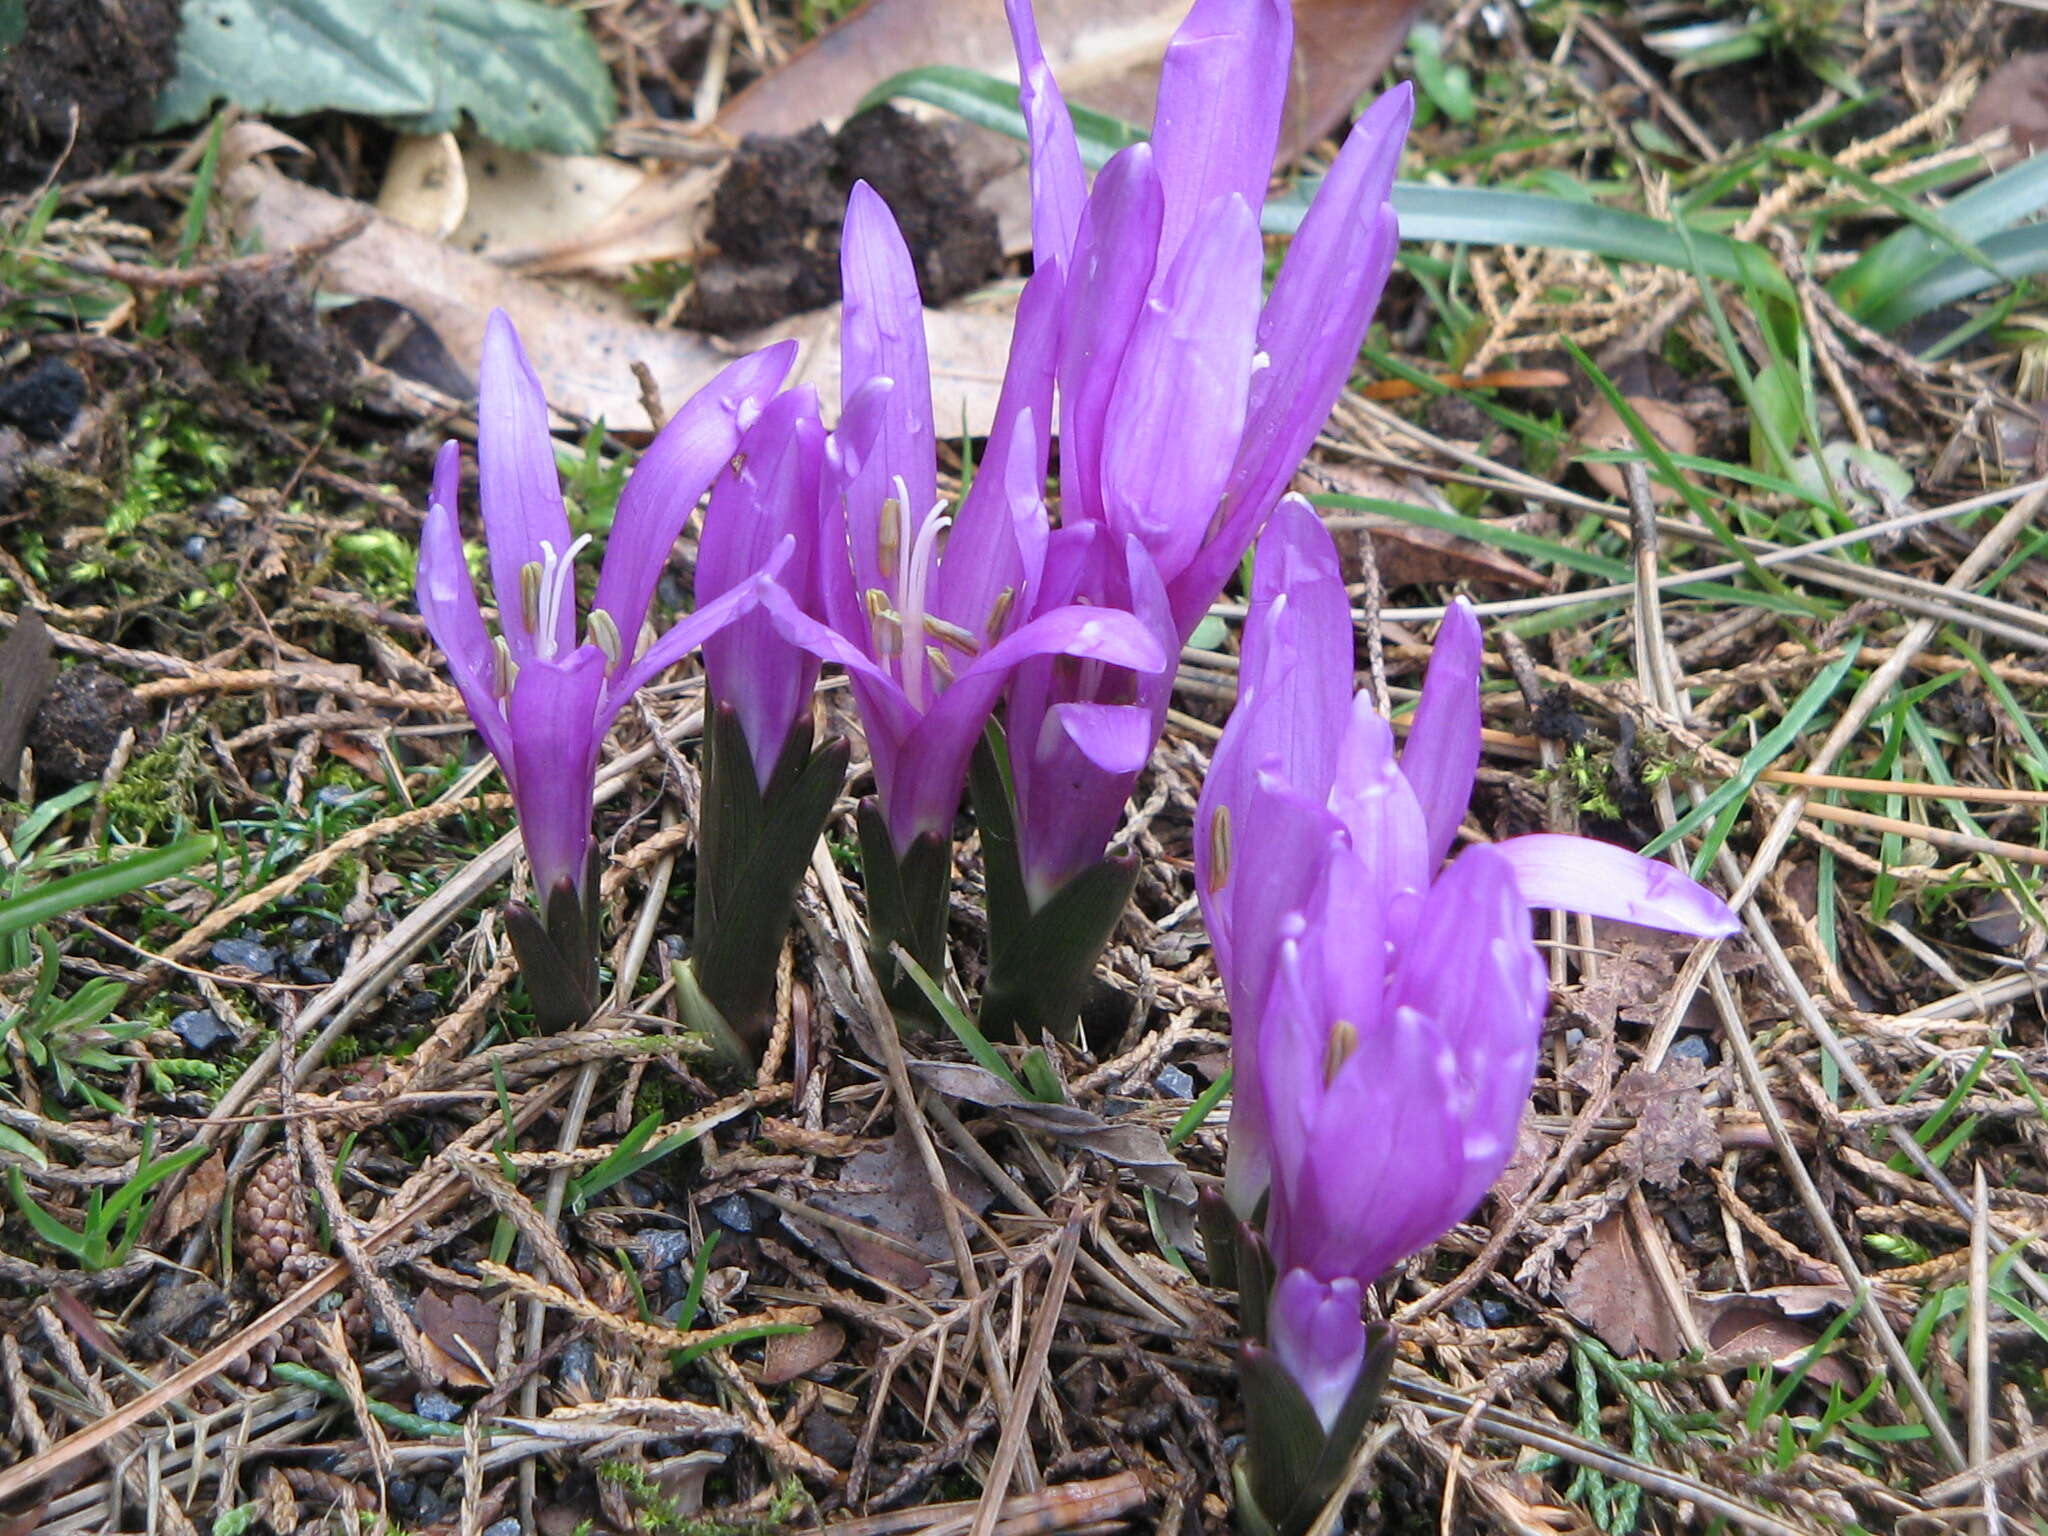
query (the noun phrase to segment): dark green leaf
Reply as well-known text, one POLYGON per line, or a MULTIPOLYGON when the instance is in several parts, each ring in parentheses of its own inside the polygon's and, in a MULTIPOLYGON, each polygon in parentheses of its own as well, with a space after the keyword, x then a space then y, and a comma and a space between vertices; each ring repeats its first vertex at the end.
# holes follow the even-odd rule
POLYGON ((450 130, 466 112, 485 136, 513 148, 571 154, 595 152, 616 111, 610 74, 576 11, 529 0, 185 0, 176 76, 157 104, 161 127, 196 121, 223 98, 253 112, 289 116, 334 109, 388 119, 413 132, 450 130))
POLYGON ((1034 1038, 1044 1031, 1064 1040, 1076 1037, 1079 1007, 1103 950, 1128 904, 1139 870, 1135 855, 1107 858, 1075 875, 1025 921, 1020 931, 1003 932, 995 929, 991 912, 991 962, 978 1019, 985 1034, 1008 1038, 1034 1038))

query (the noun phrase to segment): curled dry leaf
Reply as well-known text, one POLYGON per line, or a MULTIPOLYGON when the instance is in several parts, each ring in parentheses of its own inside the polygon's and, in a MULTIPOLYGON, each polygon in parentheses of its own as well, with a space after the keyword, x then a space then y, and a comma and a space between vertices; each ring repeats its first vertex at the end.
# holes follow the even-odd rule
POLYGON ((1141 1125, 1109 1121, 1092 1112, 1072 1105, 1043 1103, 1023 1097, 1001 1079, 977 1065, 955 1062, 913 1061, 910 1069, 920 1082, 952 1098, 981 1105, 1016 1126, 1096 1154, 1131 1171, 1140 1182, 1174 1200, 1192 1203, 1195 1196, 1194 1182, 1158 1132, 1141 1125))
POLYGON ((438 240, 449 240, 463 220, 469 194, 462 152, 453 132, 401 136, 393 148, 376 204, 379 213, 409 229, 438 240))
POLYGON ((461 1387, 485 1387, 493 1385, 494 1367, 498 1352, 501 1315, 499 1308, 468 1291, 446 1292, 430 1287, 419 1295, 415 1310, 423 1342, 449 1384, 461 1387))
MULTIPOLYGON (((671 407, 691 395, 738 352, 685 331, 652 328, 634 316, 625 301, 599 292, 568 295, 378 217, 360 235, 334 248, 318 262, 317 279, 322 290, 397 305, 430 331, 456 366, 474 380, 488 314, 500 306, 513 316, 551 404, 568 416, 636 427, 646 419, 632 363, 645 362, 671 407)), ((1011 325, 1007 314, 933 311, 928 322, 936 419, 978 435, 992 422, 1011 325)), ((238 233, 275 250, 306 243, 354 216, 360 206, 295 181, 253 159, 225 178, 238 233)), ((795 377, 818 383, 826 400, 837 400, 837 312, 802 317, 745 342, 748 347, 791 333, 803 343, 795 377)))
POLYGON ((846 1344, 845 1330, 836 1324, 825 1321, 801 1333, 771 1336, 765 1343, 763 1364, 758 1379, 763 1386, 781 1385, 811 1373, 835 1361, 846 1344))
MULTIPOLYGON (((1691 1297, 1693 1311, 1713 1353, 1731 1370, 1763 1362, 1782 1372, 1796 1368, 1821 1335, 1826 1320, 1817 1315, 1847 1307, 1854 1295, 1843 1285, 1787 1285, 1743 1293, 1691 1297)), ((1853 1394, 1858 1386, 1853 1370, 1840 1352, 1831 1352, 1814 1361, 1806 1380, 1820 1389, 1838 1385, 1853 1394)))
MULTIPOLYGON (((1700 437, 1687 415, 1675 405, 1649 396, 1627 396, 1627 401, 1651 435, 1671 453, 1685 457, 1697 453, 1700 437)), ((1635 450, 1637 440, 1619 414, 1603 398, 1595 400, 1574 424, 1572 436, 1580 450, 1601 451, 1635 450)), ((1583 467, 1599 486, 1616 500, 1626 500, 1626 483, 1622 465, 1606 462, 1588 462, 1583 467)), ((1653 502, 1663 506, 1679 499, 1677 490, 1653 480, 1650 485, 1653 502)))
POLYGON ((1673 1361, 1684 1353, 1684 1341, 1624 1214, 1616 1213, 1594 1225, 1570 1276, 1557 1287, 1557 1298, 1572 1315, 1596 1333, 1618 1355, 1673 1361))
POLYGON ((225 1164, 219 1152, 215 1150, 190 1168, 168 1201, 158 1230, 159 1242, 182 1236, 196 1225, 216 1215, 226 1192, 227 1176, 225 1164))
MULTIPOLYGON (((1442 529, 1408 522, 1396 515, 1348 508, 1337 515, 1343 525, 1336 531, 1340 549, 1350 558, 1361 540, 1369 539, 1383 588, 1390 590, 1409 585, 1468 582, 1527 591, 1544 589, 1548 584, 1537 572, 1497 550, 1442 529)), ((1342 494, 1373 500, 1419 506, 1423 503, 1403 485, 1379 471, 1331 463, 1319 469, 1342 494)))
POLYGON ((1992 169, 2003 168, 2048 145, 2048 52, 2025 52, 2006 61, 1980 84, 1956 131, 1958 143, 1970 143, 2002 129, 2006 135, 2005 142, 1985 156, 1992 169))

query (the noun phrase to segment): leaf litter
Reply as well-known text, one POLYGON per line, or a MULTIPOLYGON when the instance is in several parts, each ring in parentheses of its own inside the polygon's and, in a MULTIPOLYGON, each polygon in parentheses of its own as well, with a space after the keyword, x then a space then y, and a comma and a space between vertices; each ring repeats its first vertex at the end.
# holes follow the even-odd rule
MULTIPOLYGON (((93 277, 110 263, 174 262, 204 143, 144 154, 114 187, 82 157, 10 291, 74 273, 9 321, 71 315, 0 358, 11 379, 56 360, 85 382, 80 424, 39 447, 5 438, 8 657, 45 622, 68 680, 97 667, 137 710, 86 772, 34 748, 6 826, 13 879, 61 875, 103 838, 149 842, 161 806, 203 807, 232 838, 233 860, 90 909, 65 930, 60 1003, 94 980, 123 989, 113 1014, 87 1027, 35 1000, 32 950, 9 962, 0 1157, 63 1227, 137 1169, 145 1118, 166 1150, 217 1149, 150 1193, 139 1254, 95 1272, 69 1265, 9 1209, 0 1238, 6 1521, 23 1531, 95 1530, 112 1487, 161 1529, 201 1528, 221 1510, 284 1531, 380 1501, 398 1530, 485 1529, 525 1505, 541 1529, 647 1529, 709 1515, 720 1529, 959 1530, 1224 1529, 1237 1417, 1220 1302, 1176 1203, 1221 1173, 1221 1117, 1184 1123, 1223 1037, 1220 998, 1189 912, 1187 819, 1236 675, 1231 618, 1182 668, 1176 725, 1139 787, 1131 839, 1147 862, 1084 1046, 1050 1048, 1067 1103, 1034 1101, 930 1038, 913 1041, 905 1093, 862 1067, 857 894, 827 861, 800 914, 778 1070, 736 1093, 682 1047, 652 963, 632 1017, 557 1039, 523 1038, 501 930, 466 912, 507 869, 505 809, 467 760, 401 593, 428 453, 460 418, 484 314, 509 299, 565 412, 579 513, 602 519, 610 442, 579 450, 589 420, 636 432, 726 355, 608 290, 543 284, 438 239, 382 219, 323 250, 384 184, 381 151, 331 124, 301 125, 312 157, 247 122, 180 278, 160 289, 93 277), (375 357, 336 399, 296 400, 257 357, 214 366, 199 351, 253 234, 292 284, 387 305, 440 346, 438 386, 375 357), (977 1490, 1065 1231, 1081 1234, 1014 1491, 983 1506, 977 1490), (551 1224, 539 1206, 550 1173, 599 1169, 650 1111, 675 1146, 551 1224), (569 1083, 604 1064, 583 1146, 546 1152, 569 1083), (169 1021, 203 1007, 236 1027, 221 1060, 188 1051, 169 1021), (205 953, 234 924, 292 963, 264 974, 205 953), (106 1471, 93 1453, 132 1431, 154 1472, 106 1471), (113 529, 106 511, 146 479, 149 514, 113 529), (358 1285, 357 1262, 392 1295, 389 1317, 358 1285), (303 1070, 284 1093, 270 1042, 303 1070)), ((1536 604, 1489 667, 1487 779, 1469 836, 1589 829, 1638 844, 1732 770, 1858 631, 1861 669, 1897 665, 1881 699, 1840 691, 1780 765, 1849 776, 1848 788, 1759 779, 1717 842, 1770 928, 1709 961, 1626 930, 1558 928, 1546 1072, 1503 1185, 1386 1297, 1410 1335, 1358 1529, 1681 1529, 1689 1508, 1753 1531, 1876 1529, 1969 1515, 1987 1461, 2005 1515, 2044 1508, 2040 1433, 2040 918, 2034 886, 1994 845, 2035 840, 2040 758, 2041 644, 1982 630, 1955 577, 2003 516, 1912 528, 1853 578, 1904 577, 1875 596, 1789 577, 1806 608, 1667 596, 1662 677, 1639 661, 1628 601, 1572 599, 1628 567, 1632 515, 1688 522, 1691 501, 1569 466, 1577 399, 1506 384, 1472 410, 1346 401, 1303 484, 1430 516, 1364 528, 1392 619, 1383 660, 1397 706, 1419 679, 1427 614, 1457 585, 1536 604), (1972 1375, 1966 1341, 1980 1314, 1998 1379, 1972 1375), (1809 793, 1879 824, 1801 816, 1809 793), (1975 1280, 1970 1175, 1987 1174, 1975 1280), (1341 477, 1384 459, 1398 494, 1341 477), (1907 795, 1914 779, 1994 799, 1907 795)), ((1428 375, 1566 332, 1619 378, 1648 350, 1681 367, 1688 438, 1650 422, 1663 445, 1716 465, 1689 478, 1765 547, 2006 489, 2030 466, 2000 435, 2039 389, 2022 320, 1931 363, 1809 311, 1811 455, 1846 478, 1845 441, 1908 469, 1913 486, 1813 518, 1814 491, 1751 436, 1741 387, 1781 341, 1734 312, 1731 360, 1692 280, 1635 269, 1637 292, 1576 258, 1471 254, 1469 287, 1421 264, 1387 307, 1388 343, 1428 375)), ((1446 7, 1444 48, 1480 82, 1483 139, 1447 111, 1423 129, 1409 173, 1573 175, 1558 122, 1649 186, 1688 154, 1624 125, 1611 101, 1735 153, 1743 110, 1788 120, 1822 98, 1818 75, 1644 74, 1640 39, 1589 16, 1568 47, 1446 7)), ((637 44, 657 0, 589 8, 622 82, 745 80, 721 121, 783 133, 844 114, 887 71, 937 61, 912 3, 871 7, 789 63, 802 18, 746 5, 665 56, 637 44)), ((688 895, 656 896, 665 780, 647 730, 689 736, 687 681, 622 733, 608 833, 621 909, 683 932, 688 895)), ((1908 125, 1880 154, 1939 157, 1956 113, 1921 87, 2040 44, 2020 17, 1988 14, 1956 36, 1913 22, 1900 55, 1856 64, 1908 125)), ((934 312, 934 362, 962 382, 942 421, 980 422, 964 380, 998 378, 1007 315, 934 312)), ((1344 48, 1318 41, 1313 145, 1392 53, 1398 7, 1344 48)), ((1823 183, 1757 180, 1757 221, 1841 241, 1823 183)), ((2048 599, 2030 532, 1999 557, 1996 593, 2023 609, 2048 599)), ((1057 35, 1057 64, 1156 14, 1141 4, 1057 35)), ((0 718, 40 691, 34 668, 6 660, 0 718)), ((1849 165, 1880 132, 1812 128, 1849 165)), ((641 229, 711 196, 704 174, 641 229)))

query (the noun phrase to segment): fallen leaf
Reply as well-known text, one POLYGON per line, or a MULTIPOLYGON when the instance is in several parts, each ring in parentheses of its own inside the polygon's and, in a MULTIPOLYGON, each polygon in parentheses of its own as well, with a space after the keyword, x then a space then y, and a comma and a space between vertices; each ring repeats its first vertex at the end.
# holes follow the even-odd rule
MULTIPOLYGON (((1693 1310, 1713 1354, 1730 1370, 1765 1362, 1781 1372, 1796 1368, 1825 1330, 1804 1319, 1824 1310, 1838 1310, 1850 1304, 1854 1297, 1845 1285, 1774 1287, 1755 1292, 1691 1297, 1693 1310)), ((1814 1362, 1805 1379, 1820 1389, 1836 1384, 1853 1393, 1859 1385, 1843 1354, 1831 1351, 1814 1362)))
POLYGON ((1074 1105, 1042 1103, 1022 1096, 990 1071, 964 1062, 912 1061, 909 1068, 920 1081, 952 1098, 981 1105, 1013 1124, 1094 1153, 1129 1170, 1141 1183, 1175 1200, 1192 1203, 1195 1196, 1193 1180, 1156 1131, 1142 1125, 1110 1121, 1074 1105))
POLYGON ((168 1200, 159 1229, 159 1241, 181 1236, 200 1222, 215 1216, 225 1195, 227 1184, 226 1168, 219 1151, 213 1151, 191 1167, 168 1200))
MULTIPOLYGON (((921 1294, 951 1295, 956 1282, 952 1274, 930 1267, 952 1259, 944 1218, 921 1156, 907 1133, 900 1128, 883 1146, 858 1153, 841 1164, 838 1186, 811 1197, 819 1208, 876 1231, 878 1241, 868 1242, 841 1226, 827 1229, 785 1212, 783 1219, 829 1259, 838 1251, 854 1269, 921 1294)), ((976 1172, 941 1153, 952 1197, 976 1212, 987 1209, 994 1194, 976 1172)))
MULTIPOLYGON (((634 428, 646 418, 632 363, 645 362, 671 409, 704 385, 740 351, 790 333, 803 343, 795 376, 822 384, 824 398, 835 403, 838 351, 836 310, 798 318, 731 348, 686 331, 654 328, 635 317, 624 300, 594 292, 568 297, 546 284, 508 273, 493 263, 452 249, 387 219, 374 218, 362 234, 330 251, 317 265, 319 285, 327 292, 387 301, 412 314, 472 381, 480 361, 484 326, 492 309, 502 307, 512 316, 552 406, 566 415, 634 428)), ((993 419, 1010 329, 1008 314, 971 309, 928 313, 927 335, 932 366, 935 418, 949 430, 984 435, 993 419)), ((238 234, 276 250, 307 242, 352 218, 360 206, 297 182, 258 161, 250 161, 225 178, 238 234)))
POLYGON ((468 185, 462 151, 452 131, 437 134, 400 136, 392 151, 376 203, 380 215, 437 240, 447 240, 462 223, 468 201, 468 185))
POLYGON ((1977 89, 1956 130, 1957 143, 1969 143, 1998 130, 2007 130, 2006 144, 1985 154, 1989 167, 2000 170, 2048 145, 2048 52, 2029 52, 2012 57, 1992 72, 1977 89))
MULTIPOLYGON (((1685 457, 1697 453, 1699 436, 1689 419, 1677 406, 1650 396, 1627 396, 1627 403, 1637 414, 1648 432, 1671 453, 1685 457)), ((1580 449, 1595 451, 1637 450, 1638 441, 1618 412, 1603 397, 1595 400, 1573 425, 1572 439, 1580 449)), ((1582 467, 1610 497, 1626 500, 1626 482, 1623 465, 1609 462, 1588 462, 1582 467)), ((1653 503, 1663 506, 1679 499, 1679 491, 1653 479, 1650 486, 1653 503)))
POLYGON ((834 1362, 847 1341, 845 1331, 839 1325, 827 1322, 818 1324, 801 1333, 771 1336, 765 1343, 763 1364, 758 1379, 761 1385, 772 1386, 785 1384, 834 1362))
MULTIPOLYGON (((1496 549, 1442 529, 1405 521, 1397 515, 1347 508, 1338 514, 1345 526, 1335 531, 1340 551, 1356 566, 1359 540, 1369 539, 1383 589, 1389 590, 1412 585, 1467 582, 1541 591, 1549 585, 1539 574, 1496 549)), ((1423 504, 1400 483, 1377 471, 1344 464, 1326 464, 1319 470, 1342 495, 1415 506, 1423 504)))
POLYGON ((1667 997, 1692 940, 1630 925, 1601 921, 1595 924, 1593 943, 1598 963, 1590 979, 1555 993, 1562 1016, 1595 1034, 1611 1033, 1620 1018, 1654 1017, 1656 1009, 1667 997))
POLYGON ((469 1291, 446 1292, 430 1287, 420 1294, 414 1311, 422 1337, 450 1384, 465 1387, 492 1386, 499 1343, 501 1309, 469 1291))
POLYGON ((1633 1067, 1615 1083, 1615 1105, 1620 1112, 1635 1116, 1636 1123, 1624 1139, 1627 1154, 1644 1180, 1666 1190, 1679 1186, 1687 1165, 1708 1166, 1718 1159, 1722 1150, 1721 1136, 1705 1106, 1701 1090, 1705 1070, 1691 1058, 1670 1057, 1655 1074, 1633 1067))
POLYGON ((456 247, 532 273, 586 269, 622 271, 638 264, 691 257, 701 237, 702 219, 690 215, 703 202, 714 173, 700 172, 708 187, 697 192, 688 208, 667 204, 650 206, 642 195, 648 179, 635 163, 604 155, 564 156, 519 153, 487 142, 465 143, 461 153, 467 195, 462 215, 449 240, 456 247), (565 232, 608 229, 606 259, 598 264, 576 259, 575 242, 564 245, 565 232))
POLYGON ((1617 1355, 1673 1361, 1684 1353, 1684 1340, 1638 1247, 1624 1214, 1616 1213, 1594 1225, 1570 1276, 1556 1288, 1558 1300, 1572 1315, 1595 1332, 1617 1355))

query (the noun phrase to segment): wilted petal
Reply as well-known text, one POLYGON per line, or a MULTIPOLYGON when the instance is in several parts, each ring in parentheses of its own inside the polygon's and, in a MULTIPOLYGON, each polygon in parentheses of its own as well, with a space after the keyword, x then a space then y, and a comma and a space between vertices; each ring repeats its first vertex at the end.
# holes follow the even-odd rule
POLYGON ((556 660, 536 660, 521 668, 508 700, 508 734, 512 751, 515 806, 536 889, 545 895, 564 885, 581 891, 590 845, 597 756, 606 727, 598 723, 607 660, 597 646, 583 646, 556 660))
POLYGON ((1350 1277, 1324 1282, 1297 1268, 1282 1275, 1268 1302, 1269 1340, 1277 1358, 1303 1392, 1326 1431, 1332 1428, 1363 1367, 1366 1348, 1362 1287, 1350 1277))
POLYGON ((1163 199, 1149 144, 1137 144, 1118 152, 1100 172, 1081 218, 1072 264, 1066 275, 1064 317, 1058 375, 1060 399, 1059 439, 1063 505, 1069 522, 1080 516, 1099 516, 1106 419, 1117 388, 1119 372, 1153 278, 1163 199))
MULTIPOLYGON (((534 654, 536 638, 525 625, 521 594, 521 573, 528 564, 543 561, 549 548, 558 557, 565 556, 572 539, 561 493, 544 392, 507 314, 495 309, 487 321, 479 377, 478 436, 479 494, 502 631, 514 660, 522 664, 534 654)), ((559 653, 573 648, 576 642, 573 605, 562 604, 556 616, 553 649, 559 653)))
POLYGON ((1243 200, 1231 195, 1212 208, 1186 241, 1164 282, 1156 285, 1132 334, 1106 418, 1101 494, 1108 521, 1119 533, 1143 541, 1168 584, 1191 562, 1206 538, 1229 476, 1244 420, 1255 347, 1262 251, 1256 218, 1243 200))
POLYGON ((1740 931, 1741 922, 1721 898, 1670 865, 1588 838, 1551 834, 1533 834, 1492 844, 1492 851, 1507 861, 1523 900, 1532 908, 1558 908, 1705 938, 1726 938, 1740 931))
POLYGON ((1160 242, 1162 264, 1172 262, 1218 199, 1234 193, 1252 210, 1262 206, 1276 151, 1292 57, 1292 11, 1286 0, 1199 0, 1175 34, 1166 53, 1151 138, 1167 203, 1160 242))
POLYGON ((882 424, 876 449, 890 480, 903 479, 913 516, 922 517, 937 501, 935 439, 923 310, 913 263, 896 221, 882 198, 866 182, 858 182, 850 195, 842 239, 842 402, 867 378, 886 377, 895 383, 882 405, 882 424))
POLYGON ((790 339, 732 362, 680 407, 638 459, 621 492, 592 605, 610 613, 629 651, 646 619, 655 589, 678 537, 706 489, 735 456, 743 431, 749 427, 778 387, 795 357, 797 344, 790 339))
POLYGON ((1432 649, 1421 696, 1400 762, 1402 773, 1415 792, 1428 827, 1428 865, 1433 871, 1447 855, 1469 804, 1481 748, 1480 686, 1482 643, 1478 621, 1468 603, 1460 597, 1449 607, 1432 649))
POLYGON ((1052 264, 1064 264, 1070 258, 1088 189, 1070 114, 1042 50, 1030 0, 1006 0, 1006 9, 1019 69, 1020 84, 1019 101, 1029 132, 1034 264, 1041 270, 1052 264))

